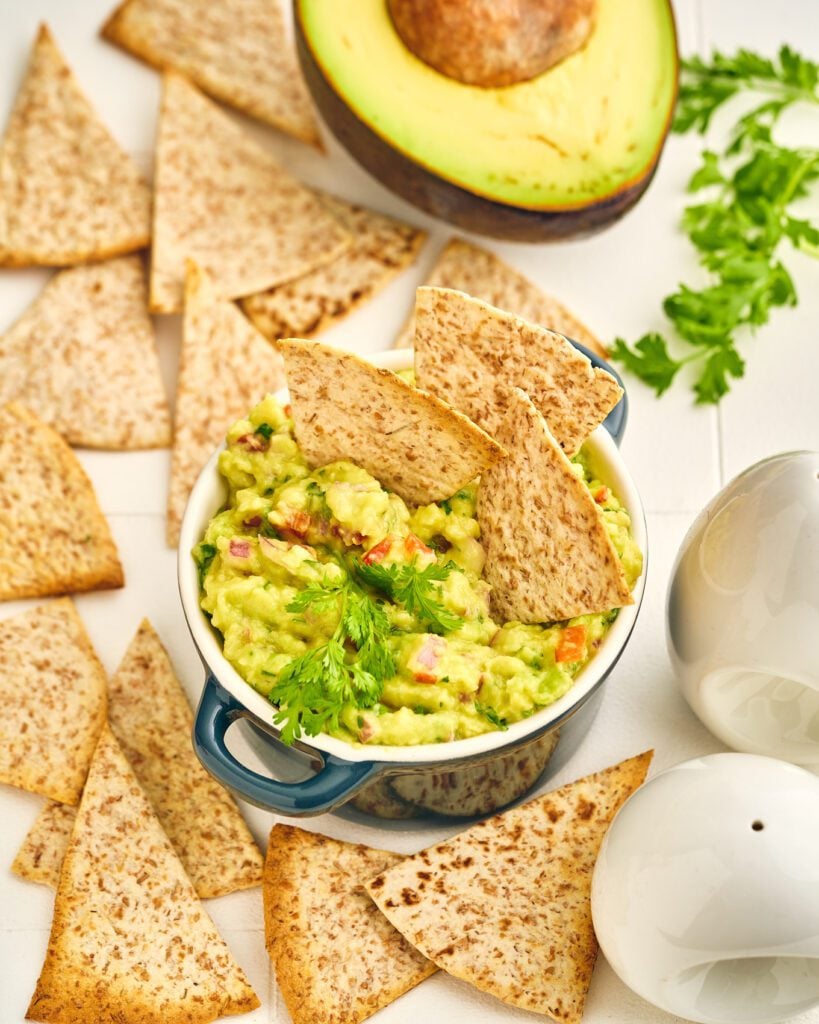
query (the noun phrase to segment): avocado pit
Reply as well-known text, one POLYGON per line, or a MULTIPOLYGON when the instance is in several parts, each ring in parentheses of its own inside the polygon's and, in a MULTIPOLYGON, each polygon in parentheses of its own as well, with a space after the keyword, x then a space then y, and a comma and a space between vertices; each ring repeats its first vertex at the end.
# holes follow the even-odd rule
POLYGON ((465 84, 489 88, 508 86, 536 77, 582 47, 592 32, 597 0, 387 0, 387 5, 395 30, 409 50, 427 65, 450 78, 465 84))

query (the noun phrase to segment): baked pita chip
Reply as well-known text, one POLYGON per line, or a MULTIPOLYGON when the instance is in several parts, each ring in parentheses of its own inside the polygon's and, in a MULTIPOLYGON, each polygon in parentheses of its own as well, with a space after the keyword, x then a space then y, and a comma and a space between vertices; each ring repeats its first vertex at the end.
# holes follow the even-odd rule
POLYGON ((188 77, 211 96, 318 148, 322 148, 316 121, 290 39, 286 35, 281 9, 277 0, 168 0, 126 0, 112 14, 101 30, 103 36, 159 69, 174 69, 188 77))
POLYGON ((218 298, 206 273, 192 263, 188 273, 182 347, 177 389, 174 436, 168 504, 167 536, 170 546, 177 545, 182 516, 191 489, 212 451, 222 441, 228 428, 267 393, 277 391, 285 381, 281 357, 271 344, 249 323, 232 302, 218 298))
POLYGON ((379 368, 353 354, 315 342, 288 339, 277 345, 283 354, 297 442, 311 466, 322 466, 337 460, 349 459, 371 473, 380 483, 412 504, 425 504, 448 497, 504 457, 504 451, 481 429, 437 398, 415 388, 390 371, 379 368))
POLYGON ((26 1017, 51 1024, 79 1024, 127 1021, 131 1024, 204 1024, 222 1015, 247 1012, 259 1006, 259 1001, 201 904, 181 864, 111 732, 106 727, 97 746, 61 872, 46 958, 26 1017))
POLYGON ((123 572, 107 521, 99 508, 92 485, 73 452, 60 436, 17 403, 9 403, 0 409, 0 600, 120 587, 124 584, 123 572))
POLYGON ((623 390, 612 375, 594 366, 562 336, 457 291, 425 287, 416 290, 415 367, 417 385, 434 393, 460 410, 494 437, 505 415, 511 387, 523 387, 546 420, 552 433, 569 456, 573 455, 619 401, 623 390))
POLYGON ((93 752, 106 717, 106 677, 72 601, 66 598, 45 604, 28 612, 0 621, 0 702, 4 710, 0 720, 0 782, 13 785, 63 803, 78 804, 93 752))
POLYGON ((170 313, 182 310, 186 258, 192 258, 212 276, 219 295, 232 298, 253 294, 302 275, 335 258, 350 245, 350 238, 314 193, 286 172, 270 153, 180 75, 169 71, 164 75, 156 155, 150 301, 152 312, 170 313))
MULTIPOLYGON (((578 342, 605 358, 608 352, 597 337, 564 306, 491 252, 461 238, 454 237, 449 240, 429 274, 425 284, 432 287, 458 290, 497 308, 509 311, 524 319, 578 342)), ((415 311, 395 341, 395 347, 412 347, 415 333, 415 311)))
POLYGON ((261 884, 264 860, 231 795, 206 772, 195 755, 190 740, 193 723, 191 708, 162 643, 148 621, 144 620, 109 685, 109 720, 111 729, 200 897, 214 897, 261 884))
POLYGON ((446 841, 399 862, 368 883, 367 890, 385 915, 419 951, 449 973, 514 1006, 552 1017, 561 1024, 579 1024, 597 953, 590 902, 592 873, 603 838, 617 810, 644 781, 653 754, 649 751, 482 822, 446 841))
POLYGON ((106 258, 146 247, 150 238, 150 191, 133 161, 119 146, 98 117, 61 54, 47 26, 41 25, 0 149, 0 266, 63 265, 106 258))
POLYGON ((76 815, 76 807, 49 801, 43 808, 25 838, 11 866, 12 873, 25 880, 43 884, 55 889, 58 884, 61 867, 70 838, 76 815))
POLYGON ((497 436, 510 452, 508 458, 482 475, 476 509, 486 556, 484 577, 492 588, 492 608, 503 621, 552 622, 602 612, 633 603, 625 573, 596 502, 551 434, 545 421, 524 392, 514 388, 510 393, 508 410, 497 436))
POLYGON ((331 262, 303 277, 242 300, 242 307, 260 331, 272 340, 291 337, 310 338, 333 325, 376 294, 397 274, 414 261, 427 233, 364 208, 321 193, 320 198, 353 238, 351 247, 331 262))
POLYGON ((119 450, 163 447, 170 445, 170 417, 163 386, 153 328, 147 310, 147 288, 144 267, 139 256, 131 256, 65 270, 55 275, 32 305, 0 339, 0 404, 13 398, 38 411, 39 418, 56 429, 70 445, 119 450))
MULTIPOLYGON (((108 719, 113 732, 201 899, 214 897, 261 884, 263 859, 232 797, 208 775, 194 754, 189 739, 194 721, 190 707, 161 641, 147 620, 143 621, 108 688, 108 719)), ((56 887, 73 820, 73 809, 48 803, 27 836, 11 869, 22 877, 56 887)))
POLYGON ((270 833, 264 876, 265 941, 293 1024, 358 1024, 436 971, 436 966, 419 954, 382 915, 364 891, 364 883, 376 873, 402 860, 397 854, 342 842, 286 825, 275 825, 270 833))

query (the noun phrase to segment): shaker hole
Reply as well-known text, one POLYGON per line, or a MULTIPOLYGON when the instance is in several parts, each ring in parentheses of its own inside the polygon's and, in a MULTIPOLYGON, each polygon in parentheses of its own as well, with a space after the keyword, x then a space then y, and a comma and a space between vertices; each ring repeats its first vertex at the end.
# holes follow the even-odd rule
POLYGON ((758 832, 762 831, 764 828, 764 824, 761 820, 756 820, 752 823, 751 827, 753 831, 758 832))

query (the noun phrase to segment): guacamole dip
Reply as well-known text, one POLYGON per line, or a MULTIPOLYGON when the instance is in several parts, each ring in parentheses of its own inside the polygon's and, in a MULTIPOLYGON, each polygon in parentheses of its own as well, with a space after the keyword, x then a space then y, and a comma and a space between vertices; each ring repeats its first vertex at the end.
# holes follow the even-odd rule
MULTIPOLYGON (((194 553, 201 577, 201 605, 222 637, 225 656, 247 682, 277 705, 273 714, 286 740, 322 731, 353 743, 407 745, 455 740, 507 727, 559 699, 598 648, 618 611, 541 625, 494 621, 490 614, 488 585, 482 578, 484 555, 475 514, 477 482, 436 504, 413 508, 352 462, 339 461, 311 471, 294 438, 289 411, 270 396, 232 427, 218 465, 230 488, 226 507, 214 517, 194 553)), ((642 572, 642 556, 630 532, 630 517, 611 490, 592 475, 583 450, 572 463, 599 506, 631 587, 642 572)))

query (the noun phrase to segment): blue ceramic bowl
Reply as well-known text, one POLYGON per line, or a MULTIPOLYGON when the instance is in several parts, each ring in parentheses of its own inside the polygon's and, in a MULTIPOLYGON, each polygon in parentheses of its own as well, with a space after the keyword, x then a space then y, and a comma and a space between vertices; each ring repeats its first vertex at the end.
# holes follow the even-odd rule
MULTIPOLYGON (((581 743, 599 706, 603 686, 629 639, 641 604, 646 570, 634 590, 634 605, 622 609, 593 659, 584 667, 569 692, 553 704, 507 729, 461 740, 408 747, 356 745, 322 734, 297 745, 291 756, 303 763, 306 753, 313 773, 301 781, 289 782, 263 775, 241 763, 228 748, 225 735, 233 722, 249 719, 265 742, 276 746, 277 759, 291 752, 279 740, 270 703, 243 680, 222 654, 221 639, 199 606, 199 583, 191 549, 199 542, 211 518, 225 504, 226 488, 217 467, 219 448, 209 460, 192 491, 181 527, 178 574, 181 598, 188 625, 207 672, 194 726, 193 740, 196 753, 208 771, 236 795, 266 809, 289 816, 309 816, 331 811, 350 801, 366 813, 389 819, 437 814, 468 817, 489 813, 519 798, 547 774, 555 773, 581 743)), ((630 511, 635 539, 647 559, 647 537, 642 503, 617 449, 628 417, 626 395, 587 442, 596 474, 611 487, 630 511)), ((393 350, 370 357, 375 364, 395 371, 413 366, 410 350, 393 350)), ((616 374, 610 365, 578 344, 594 365, 616 374)))

